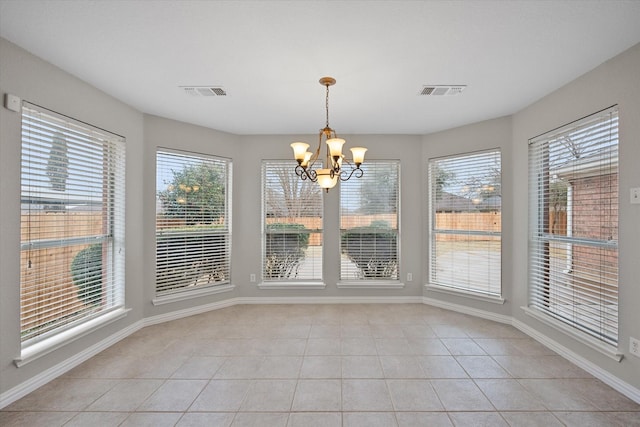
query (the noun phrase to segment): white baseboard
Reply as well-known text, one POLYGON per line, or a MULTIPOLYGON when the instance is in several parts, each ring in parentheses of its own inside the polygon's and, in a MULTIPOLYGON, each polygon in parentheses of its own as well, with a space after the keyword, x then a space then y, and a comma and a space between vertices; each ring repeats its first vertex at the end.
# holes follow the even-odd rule
POLYGON ((174 311, 167 313, 146 318, 143 320, 144 326, 149 326, 183 318, 207 312, 232 306, 238 303, 234 301, 238 298, 229 299, 202 305, 186 309, 174 311))
POLYGON ((0 409, 5 407, 72 369, 111 346, 142 328, 144 325, 142 321, 138 321, 90 347, 76 354, 62 362, 44 371, 2 394, 0 394, 0 409))
POLYGON ((423 302, 428 305, 432 305, 438 307, 498 322, 512 325, 519 330, 560 355, 574 364, 588 372, 608 385, 637 403, 640 403, 640 390, 636 388, 562 345, 546 336, 522 322, 510 316, 502 315, 465 306, 442 301, 426 297, 424 297, 423 302))
POLYGON ((512 325, 512 317, 470 307, 462 305, 447 302, 427 297, 422 297, 422 302, 425 304, 469 315, 497 322, 512 325))
POLYGON ((383 304, 398 303, 422 303, 422 297, 416 297, 237 297, 221 301, 160 315, 150 317, 143 320, 144 326, 148 326, 166 322, 219 309, 236 305, 249 304, 368 304, 379 303, 383 304))
POLYGON ((214 310, 241 304, 334 304, 421 303, 486 319, 506 324, 510 324, 567 359, 618 391, 636 402, 640 403, 640 390, 623 381, 577 354, 525 324, 509 316, 420 296, 409 296, 407 297, 239 297, 187 309, 150 317, 133 324, 58 364, 46 370, 0 395, 0 409, 5 407, 84 362, 114 344, 144 327, 182 318, 214 310))
POLYGON ((640 389, 636 388, 617 377, 552 339, 532 328, 523 322, 513 318, 513 326, 558 354, 602 381, 611 387, 637 403, 640 403, 640 389))
POLYGON ((378 304, 376 303, 385 304, 422 303, 422 296, 388 296, 384 297, 366 296, 348 296, 346 297, 255 297, 235 298, 237 304, 378 304))

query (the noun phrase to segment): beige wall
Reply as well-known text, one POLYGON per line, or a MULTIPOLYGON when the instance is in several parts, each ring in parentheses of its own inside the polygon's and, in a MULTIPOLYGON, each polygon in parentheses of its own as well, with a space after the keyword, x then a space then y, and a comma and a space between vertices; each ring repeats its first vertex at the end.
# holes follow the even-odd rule
POLYGON ((640 43, 528 107, 513 115, 513 158, 511 164, 514 188, 513 197, 505 200, 513 208, 513 224, 511 237, 513 246, 513 273, 510 280, 513 291, 513 317, 584 357, 597 368, 605 371, 640 389, 640 359, 629 354, 629 336, 640 338, 640 262, 640 205, 630 205, 630 188, 640 186, 640 169, 637 163, 640 157, 640 43), (518 307, 527 305, 527 224, 528 216, 527 151, 528 139, 616 104, 619 106, 619 312, 619 349, 626 357, 619 363, 528 316, 518 307))
MULTIPOLYGON (((197 305, 203 305, 238 296, 237 290, 232 292, 199 297, 194 299, 156 306, 150 303, 155 296, 155 229, 156 207, 155 193, 156 189, 156 152, 158 148, 169 149, 177 149, 185 151, 228 158, 234 161, 240 150, 238 136, 198 126, 188 124, 155 116, 144 115, 144 143, 145 147, 143 192, 139 195, 144 203, 144 212, 143 241, 144 249, 140 257, 142 261, 138 266, 144 269, 145 280, 140 286, 144 296, 142 308, 145 317, 163 315, 179 310, 184 310, 197 305)), ((234 179, 232 194, 236 194, 237 189, 234 179)), ((232 270, 231 279, 235 284, 235 278, 232 270)), ((235 220, 232 216, 232 228, 235 224, 235 220)), ((234 235, 232 245, 236 244, 234 235)))
POLYGON ((318 135, 253 135, 241 137, 241 156, 234 160, 234 248, 233 279, 243 297, 328 297, 332 298, 373 296, 380 297, 418 297, 422 296, 421 275, 421 241, 420 237, 422 184, 420 172, 420 158, 414 154, 420 150, 420 137, 412 135, 340 135, 347 140, 347 147, 362 145, 368 147, 367 159, 400 160, 401 204, 400 231, 400 255, 401 259, 400 276, 403 280, 408 272, 413 274, 413 282, 406 282, 403 289, 356 290, 352 289, 339 289, 337 285, 340 266, 339 231, 339 193, 337 188, 324 195, 324 218, 323 275, 326 288, 321 290, 262 290, 248 280, 251 273, 260 277, 261 265, 261 244, 259 238, 261 231, 261 160, 278 160, 291 158, 292 154, 289 143, 300 140, 315 141, 318 135))
POLYGON ((145 282, 144 270, 137 267, 137 261, 144 250, 142 230, 144 210, 141 198, 143 178, 141 166, 146 154, 143 149, 143 114, 106 94, 30 54, 0 37, 0 94, 10 93, 30 102, 72 117, 125 137, 127 154, 126 175, 127 184, 126 205, 126 305, 131 310, 125 318, 104 327, 20 368, 16 368, 13 362, 14 358, 20 355, 20 294, 19 290, 20 204, 20 181, 21 115, 0 106, 0 396, 11 389, 74 357, 79 353, 126 328, 143 318, 143 290, 141 284, 145 282))
MULTIPOLYGON (((427 176, 427 166, 430 159, 471 152, 495 149, 500 149, 501 153, 502 177, 502 211, 501 215, 502 225, 502 290, 505 303, 499 304, 471 299, 462 296, 446 295, 425 289, 425 296, 454 304, 459 304, 503 315, 510 315, 513 308, 511 301, 512 292, 509 280, 511 273, 511 244, 510 235, 512 216, 511 207, 507 202, 511 197, 512 186, 510 162, 512 149, 511 140, 512 129, 510 116, 486 121, 442 132, 423 136, 422 152, 423 164, 423 176, 427 176)), ((429 276, 427 258, 429 247, 426 232, 423 232, 423 275, 425 283, 429 276)), ((422 208, 424 213, 423 230, 428 230, 429 225, 427 213, 429 209, 424 191, 422 208)))

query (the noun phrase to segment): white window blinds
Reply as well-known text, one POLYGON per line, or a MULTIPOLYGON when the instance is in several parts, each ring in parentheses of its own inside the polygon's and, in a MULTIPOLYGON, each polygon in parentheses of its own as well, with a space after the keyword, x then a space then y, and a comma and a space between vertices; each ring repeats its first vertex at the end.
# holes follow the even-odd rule
POLYGON ((611 345, 616 345, 618 337, 618 108, 611 108, 535 138, 529 141, 530 240, 529 245, 530 307, 580 331, 611 345))
POLYGON ((432 159, 429 163, 430 248, 429 268, 431 284, 462 291, 493 297, 501 297, 501 155, 499 149, 484 152, 470 153, 444 158, 432 159))
POLYGON ((160 149, 156 157, 156 295, 159 296, 230 283, 230 257, 231 227, 230 194, 231 164, 230 160, 211 156, 160 149))
POLYGON ((20 314, 22 343, 26 346, 99 316, 124 305, 124 138, 34 105, 23 103, 22 114, 21 200, 20 314))
POLYGON ((399 246, 399 161, 369 161, 361 166, 364 172, 362 178, 353 178, 340 184, 340 219, 341 241, 341 260, 340 279, 344 281, 355 280, 398 280, 399 246))
POLYGON ((294 165, 289 161, 267 160, 262 163, 263 181, 263 281, 318 281, 322 279, 323 212, 323 201, 320 187, 315 183, 300 179, 294 172, 294 165))

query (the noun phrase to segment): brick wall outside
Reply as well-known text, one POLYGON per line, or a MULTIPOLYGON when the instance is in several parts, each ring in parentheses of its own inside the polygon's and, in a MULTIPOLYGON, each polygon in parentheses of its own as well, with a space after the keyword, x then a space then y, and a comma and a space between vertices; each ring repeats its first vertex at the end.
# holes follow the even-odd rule
MULTIPOLYGON (((573 212, 572 217, 573 225, 572 229, 574 238, 581 238, 618 241, 618 174, 607 174, 576 179, 571 181, 573 188, 573 212)), ((573 245, 573 269, 576 280, 580 280, 586 283, 593 282, 613 285, 617 282, 618 260, 617 251, 582 245, 573 245)))
POLYGON ((609 174, 578 179, 571 181, 573 186, 573 237, 591 238, 603 240, 618 240, 618 174, 609 174))

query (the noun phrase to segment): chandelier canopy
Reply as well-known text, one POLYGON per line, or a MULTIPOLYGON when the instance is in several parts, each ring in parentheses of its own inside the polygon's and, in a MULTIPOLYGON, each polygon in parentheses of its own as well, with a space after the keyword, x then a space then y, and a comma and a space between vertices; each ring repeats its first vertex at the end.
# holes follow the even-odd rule
POLYGON ((295 168, 296 175, 303 180, 308 179, 319 184, 326 192, 337 184, 338 180, 345 181, 354 176, 358 178, 363 177, 363 171, 360 167, 363 162, 367 148, 361 147, 354 147, 350 149, 352 153, 352 162, 346 159, 342 152, 342 147, 346 140, 338 138, 335 132, 329 125, 329 87, 335 84, 336 80, 331 77, 322 77, 318 82, 326 87, 325 103, 326 119, 325 127, 318 132, 318 148, 314 153, 307 151, 309 144, 304 142, 295 142, 291 144, 297 164, 295 168), (321 153, 323 138, 326 143, 326 156, 325 161, 320 168, 313 169, 321 153), (345 170, 344 165, 349 165, 349 169, 345 170))

